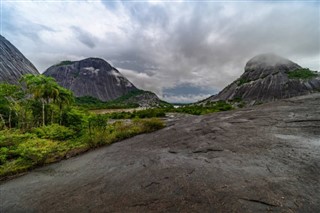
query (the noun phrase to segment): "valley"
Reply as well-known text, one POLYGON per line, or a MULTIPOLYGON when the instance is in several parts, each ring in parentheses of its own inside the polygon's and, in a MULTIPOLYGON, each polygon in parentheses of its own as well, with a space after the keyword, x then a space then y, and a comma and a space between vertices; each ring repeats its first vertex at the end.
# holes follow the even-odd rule
POLYGON ((0 212, 142 212, 244 212, 253 213, 264 212, 299 213, 320 212, 320 87, 319 46, 319 7, 318 3, 265 1, 229 1, 138 1, 79 1, 27 1, 1 1, 0 64, 0 212))

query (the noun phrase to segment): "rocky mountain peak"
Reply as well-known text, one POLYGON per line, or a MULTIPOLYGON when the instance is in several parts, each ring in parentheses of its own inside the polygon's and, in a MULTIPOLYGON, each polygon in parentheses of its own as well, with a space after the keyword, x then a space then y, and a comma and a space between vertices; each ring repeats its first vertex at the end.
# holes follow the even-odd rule
POLYGON ((108 101, 113 100, 132 91, 138 90, 132 83, 119 72, 116 68, 112 67, 109 63, 102 59, 98 58, 88 58, 78 61, 63 61, 60 63, 52 66, 45 71, 44 75, 53 77, 62 86, 68 89, 72 90, 77 97, 88 96, 94 97, 102 101, 108 101))
POLYGON ((265 102, 307 94, 320 91, 320 74, 318 73, 302 67, 288 59, 282 57, 275 54, 269 54, 264 54, 258 55, 249 60, 246 65, 243 73, 239 78, 229 85, 216 95, 210 97, 199 103, 223 100, 240 100, 250 104, 265 102))
MULTIPOLYGON (((96 58, 90 57, 92 58, 87 58, 83 60, 79 61, 80 68, 81 67, 85 67, 83 68, 90 67, 91 67, 95 69, 96 70, 98 69, 104 71, 109 71, 113 69, 114 69, 109 63, 104 60, 100 58, 96 58)), ((90 70, 89 68, 88 70, 90 70)))
POLYGON ((275 74, 281 71, 282 72, 287 72, 301 68, 299 65, 287 59, 272 53, 268 53, 264 54, 261 54, 254 57, 247 62, 245 68, 245 73, 242 75, 248 80, 256 80, 259 78, 263 78, 271 74, 275 74))
POLYGON ((20 79, 22 75, 29 74, 39 74, 39 73, 35 67, 18 49, 5 38, 1 35, 0 36, 0 52, 1 50, 0 59, 0 83, 3 82, 14 84, 18 84, 20 79))

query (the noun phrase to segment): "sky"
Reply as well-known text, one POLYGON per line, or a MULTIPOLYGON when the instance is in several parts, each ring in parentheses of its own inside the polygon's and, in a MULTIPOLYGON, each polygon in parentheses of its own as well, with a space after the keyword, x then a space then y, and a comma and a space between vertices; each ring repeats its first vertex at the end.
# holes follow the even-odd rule
POLYGON ((98 57, 106 60, 139 88, 152 91, 165 100, 171 102, 192 102, 200 100, 217 93, 237 78, 243 73, 246 62, 257 54, 266 53, 274 53, 289 59, 304 67, 320 71, 320 3, 316 1, 187 1, 180 0, 174 1, 125 1, 115 0, 111 1, 61 0, 38 1, 34 0, 1 0, 1 34, 13 44, 42 72, 52 65, 64 60, 79 60, 90 57, 98 57))

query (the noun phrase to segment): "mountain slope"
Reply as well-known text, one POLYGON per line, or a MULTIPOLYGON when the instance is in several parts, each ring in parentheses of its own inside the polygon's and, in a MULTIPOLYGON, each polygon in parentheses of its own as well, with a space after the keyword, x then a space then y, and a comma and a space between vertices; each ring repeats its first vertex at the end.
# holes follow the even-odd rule
POLYGON ((58 83, 62 86, 73 91, 76 97, 84 97, 80 102, 91 105, 85 101, 90 101, 89 96, 103 101, 98 105, 104 106, 103 102, 108 102, 114 106, 125 105, 127 104, 131 106, 150 107, 162 106, 165 102, 161 101, 157 96, 157 95, 151 92, 141 90, 137 88, 115 68, 102 59, 96 58, 88 58, 83 60, 71 62, 72 61, 64 61, 47 69, 43 74, 55 78, 58 83))
POLYGON ((17 84, 22 75, 27 74, 39 74, 39 73, 35 67, 18 49, 2 36, 0 34, 0 48, 1 52, 0 57, 0 83, 4 82, 12 84, 17 84))
POLYGON ((73 91, 76 97, 89 96, 94 97, 102 101, 108 101, 113 100, 131 91, 138 90, 132 83, 121 74, 118 70, 113 67, 108 63, 102 59, 96 58, 88 58, 83 60, 71 62, 72 61, 64 61, 57 65, 52 66, 46 70, 43 74, 55 78, 58 83, 62 86, 73 91))
POLYGON ((320 77, 319 73, 308 70, 289 60, 273 54, 261 54, 248 61, 245 67, 245 71, 241 76, 241 77, 222 90, 219 94, 212 96, 204 101, 204 102, 220 100, 231 100, 238 99, 253 104, 259 102, 265 102, 307 94, 318 91, 320 90, 320 77))

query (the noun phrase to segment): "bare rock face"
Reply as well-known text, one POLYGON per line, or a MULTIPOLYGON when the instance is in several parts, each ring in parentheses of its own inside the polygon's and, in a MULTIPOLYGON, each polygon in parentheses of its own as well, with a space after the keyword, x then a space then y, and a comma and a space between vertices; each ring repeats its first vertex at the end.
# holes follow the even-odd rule
POLYGON ((238 110, 215 113, 203 116, 193 116, 181 117, 167 125, 164 129, 152 133, 144 134, 88 152, 86 154, 40 168, 14 180, 0 183, 0 209, 4 212, 149 212, 273 212, 297 212, 301 213, 320 212, 319 196, 320 192, 320 93, 297 97, 238 110))
POLYGON ((62 86, 73 91, 76 97, 89 96, 97 98, 103 101, 113 100, 128 93, 128 92, 138 90, 132 83, 121 74, 118 70, 102 59, 96 58, 88 58, 83 60, 71 62, 72 61, 64 61, 57 65, 52 66, 46 70, 43 74, 55 78, 58 83, 62 86))
POLYGON ((2 36, 0 34, 0 83, 4 83, 2 82, 13 84, 17 84, 22 75, 27 74, 39 74, 39 73, 35 67, 18 49, 2 36))
POLYGON ((314 92, 319 91, 320 87, 320 75, 315 73, 313 77, 306 79, 290 78, 289 73, 303 68, 299 66, 299 65, 289 60, 273 54, 261 54, 248 61, 245 67, 245 71, 241 76, 241 77, 229 85, 218 94, 207 99, 206 101, 227 100, 240 99, 248 103, 267 102, 279 99, 289 98, 291 97, 308 94, 314 92))

